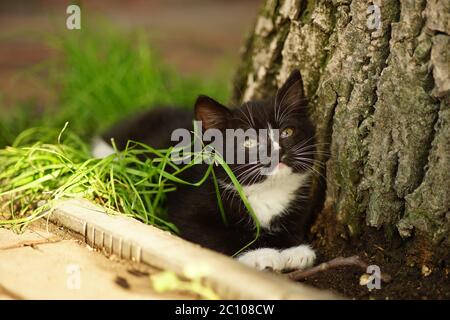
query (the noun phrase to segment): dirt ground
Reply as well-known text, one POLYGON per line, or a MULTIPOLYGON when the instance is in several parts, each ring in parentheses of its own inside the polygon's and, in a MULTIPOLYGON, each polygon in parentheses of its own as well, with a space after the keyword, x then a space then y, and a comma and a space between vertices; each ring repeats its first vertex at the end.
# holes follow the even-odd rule
POLYGON ((324 289, 330 289, 347 297, 355 299, 413 299, 417 300, 440 299, 450 299, 450 266, 445 263, 445 259, 449 258, 445 252, 441 252, 442 259, 424 264, 420 264, 409 260, 407 253, 410 249, 408 243, 401 242, 400 239, 394 239, 388 248, 382 231, 372 231, 367 233, 364 241, 346 241, 336 238, 332 247, 326 247, 317 238, 313 243, 313 247, 317 249, 318 255, 318 263, 328 261, 338 256, 347 257, 357 255, 370 265, 376 265, 380 267, 381 272, 391 276, 392 281, 388 283, 381 283, 381 288, 370 291, 366 286, 360 285, 360 278, 363 273, 359 267, 342 267, 338 269, 331 269, 309 278, 303 282, 324 289))

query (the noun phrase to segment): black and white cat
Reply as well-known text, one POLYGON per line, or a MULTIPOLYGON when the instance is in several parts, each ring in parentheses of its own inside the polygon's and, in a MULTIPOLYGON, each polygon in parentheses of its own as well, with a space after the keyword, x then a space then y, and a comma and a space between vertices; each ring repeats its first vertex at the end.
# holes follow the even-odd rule
MULTIPOLYGON (((261 270, 268 268, 275 270, 303 269, 312 266, 316 257, 315 253, 309 245, 303 244, 311 219, 308 197, 315 151, 314 128, 308 116, 300 73, 296 69, 290 76, 274 97, 258 101, 250 101, 237 108, 229 109, 209 97, 201 96, 197 99, 195 106, 195 119, 202 122, 203 130, 214 128, 223 132, 227 129, 268 129, 268 140, 250 143, 246 139, 244 144, 234 146, 236 152, 245 152, 249 148, 265 144, 278 151, 279 163, 268 175, 261 174, 266 165, 258 161, 250 163, 229 165, 243 187, 245 193, 260 223, 262 235, 246 251, 237 256, 237 260, 261 270), (277 128, 280 132, 278 141, 273 141, 271 131, 277 128)), ((219 166, 216 170, 223 203, 228 222, 226 226, 221 217, 212 178, 199 187, 180 185, 176 191, 167 194, 167 203, 170 220, 179 228, 181 237, 211 249, 230 255, 236 252, 254 239, 255 225, 228 176, 219 166)), ((93 156, 102 157, 114 152, 107 142, 113 137, 119 150, 124 148, 128 140, 140 141, 155 148, 166 148, 175 144, 171 139, 171 134, 175 129, 182 128, 192 130, 192 113, 183 110, 172 108, 158 108, 119 123, 101 137, 96 139, 93 146, 93 156)), ((190 181, 197 181, 205 172, 208 164, 198 164, 185 172, 183 178, 190 181)))

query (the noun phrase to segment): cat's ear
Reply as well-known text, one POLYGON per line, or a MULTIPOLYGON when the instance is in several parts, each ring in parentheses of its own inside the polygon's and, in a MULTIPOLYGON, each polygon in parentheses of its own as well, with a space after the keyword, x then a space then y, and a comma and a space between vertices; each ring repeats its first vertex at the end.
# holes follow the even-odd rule
POLYGON ((218 102, 208 96, 200 95, 197 99, 195 105, 195 119, 202 122, 202 126, 204 130, 215 128, 216 129, 224 129, 228 120, 231 115, 230 110, 218 102))
POLYGON ((306 109, 306 98, 304 93, 303 84, 302 78, 299 70, 295 69, 296 70, 292 71, 289 77, 278 91, 276 97, 276 102, 281 109, 288 108, 295 108, 306 109))

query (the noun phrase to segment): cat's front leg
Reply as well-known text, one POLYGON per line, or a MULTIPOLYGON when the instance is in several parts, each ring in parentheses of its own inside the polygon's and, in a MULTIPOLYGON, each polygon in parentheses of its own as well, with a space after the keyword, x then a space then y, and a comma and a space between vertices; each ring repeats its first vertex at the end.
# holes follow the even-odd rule
POLYGON ((301 245, 282 250, 280 253, 284 266, 284 270, 305 269, 313 266, 316 259, 316 254, 314 250, 308 245, 301 245))
POLYGON ((237 260, 244 264, 259 270, 266 270, 264 269, 276 270, 278 271, 284 269, 284 263, 283 259, 279 250, 270 248, 259 248, 261 249, 250 250, 238 256, 237 260))
POLYGON ((300 269, 305 269, 310 267, 314 264, 316 257, 314 250, 308 245, 301 245, 282 250, 267 248, 263 248, 247 251, 237 257, 238 261, 255 268, 259 270, 269 269, 277 271, 300 269))

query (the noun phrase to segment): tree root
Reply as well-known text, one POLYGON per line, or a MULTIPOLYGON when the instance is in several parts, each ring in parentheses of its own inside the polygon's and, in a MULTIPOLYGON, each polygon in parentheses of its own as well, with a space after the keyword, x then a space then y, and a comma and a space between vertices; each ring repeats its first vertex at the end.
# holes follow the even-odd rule
MULTIPOLYGON (((328 270, 348 266, 356 266, 365 272, 367 271, 368 264, 361 260, 359 256, 355 255, 356 256, 344 257, 338 257, 331 260, 327 262, 322 263, 316 266, 306 270, 296 270, 285 274, 291 279, 295 281, 302 280, 328 270)), ((381 273, 380 277, 383 282, 387 283, 391 282, 392 278, 389 274, 381 273)))

